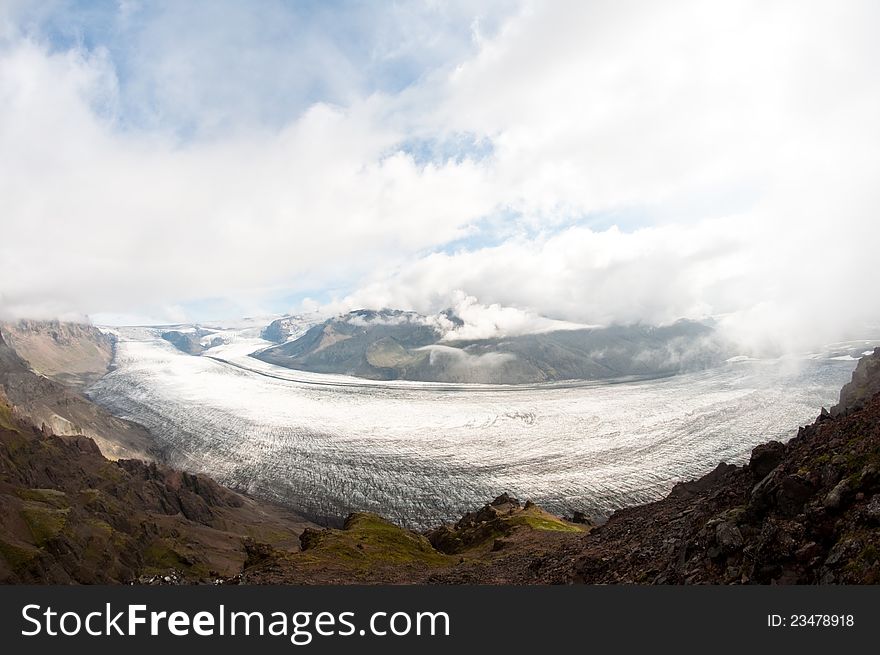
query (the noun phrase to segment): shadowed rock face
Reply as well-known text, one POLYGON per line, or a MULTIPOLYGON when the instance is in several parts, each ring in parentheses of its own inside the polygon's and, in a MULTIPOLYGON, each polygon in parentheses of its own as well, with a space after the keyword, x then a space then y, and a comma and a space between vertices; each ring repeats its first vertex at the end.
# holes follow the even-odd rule
POLYGON ((880 392, 880 348, 876 348, 872 355, 861 358, 853 374, 852 381, 845 385, 841 391, 839 403, 831 408, 831 414, 837 416, 860 408, 875 395, 880 392))
POLYGON ((200 341, 200 335, 196 332, 190 333, 186 333, 178 331, 166 331, 161 334, 161 338, 167 341, 173 345, 179 350, 187 354, 194 355, 199 355, 205 350, 200 341))
MULTIPOLYGON (((286 367, 320 373, 345 374, 380 380, 400 379, 438 382, 510 384, 579 379, 605 379, 632 375, 652 376, 705 368, 722 362, 726 353, 708 326, 685 320, 666 327, 634 326, 616 326, 599 329, 568 330, 503 338, 465 341, 442 341, 442 335, 428 319, 413 312, 358 310, 314 326, 297 339, 255 354, 256 358, 286 367)), ((446 319, 453 324, 460 319, 448 314, 446 319)))
POLYGON ((166 331, 161 334, 161 338, 169 342, 182 352, 192 355, 199 355, 210 348, 224 344, 222 337, 216 336, 210 340, 203 339, 216 333, 214 331, 198 328, 191 331, 184 331, 172 330, 166 331))
POLYGON ((260 336, 265 340, 280 344, 286 342, 293 336, 299 336, 306 331, 306 329, 310 322, 305 317, 298 316, 286 316, 275 320, 262 330, 260 336))

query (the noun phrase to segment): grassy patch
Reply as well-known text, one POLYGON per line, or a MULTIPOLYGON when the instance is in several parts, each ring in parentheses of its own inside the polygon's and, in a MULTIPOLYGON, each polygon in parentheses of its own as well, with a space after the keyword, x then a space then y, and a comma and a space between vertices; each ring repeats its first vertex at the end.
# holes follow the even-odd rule
MULTIPOLYGON (((102 516, 111 516, 115 520, 128 516, 128 511, 125 504, 113 497, 97 489, 84 489, 79 492, 79 499, 83 506, 92 513, 102 516)), ((130 499, 129 502, 134 504, 134 499, 130 499)))
POLYGON ((170 569, 183 569, 187 568, 180 556, 171 546, 161 539, 157 539, 144 551, 145 564, 150 573, 166 571, 170 569))
POLYGON ((97 535, 99 535, 108 541, 113 536, 114 530, 109 524, 102 520, 94 518, 87 518, 84 523, 97 535))
POLYGON ((30 440, 15 429, 14 434, 7 433, 4 437, 2 443, 14 464, 20 464, 26 458, 29 453, 30 440))
POLYGON ((31 532, 35 545, 42 546, 56 537, 66 526, 68 509, 55 509, 47 508, 44 504, 27 501, 21 511, 21 515, 31 532))
POLYGON ((25 548, 0 540, 0 557, 3 557, 13 571, 19 571, 34 559, 37 555, 38 551, 34 549, 25 548))
POLYGON ((47 504, 53 508, 58 509, 66 509, 70 507, 70 504, 65 493, 59 490, 53 489, 43 489, 35 488, 33 489, 20 489, 16 491, 16 495, 24 500, 47 504))
POLYGON ((880 557, 880 550, 878 550, 878 547, 873 544, 869 544, 862 550, 859 556, 861 560, 870 565, 877 561, 880 557))
POLYGON ((369 568, 386 564, 397 564, 418 563, 434 566, 445 566, 454 563, 454 559, 435 550, 424 536, 405 530, 374 514, 360 513, 353 516, 347 523, 345 529, 323 531, 312 546, 300 556, 303 560, 318 561, 328 559, 357 568, 369 568))
POLYGON ((204 578, 208 576, 209 571, 207 566, 201 562, 197 562, 178 551, 176 546, 171 542, 163 538, 158 538, 151 543, 144 552, 144 565, 143 574, 161 574, 173 570, 181 571, 197 577, 204 578))
POLYGON ((510 518, 507 522, 512 526, 525 525, 532 529, 542 531, 567 532, 583 532, 584 528, 578 525, 570 524, 558 519, 526 515, 518 515, 510 518))
POLYGON ((1 401, 0 402, 0 428, 2 428, 13 431, 18 432, 12 413, 11 409, 8 405, 1 401))
POLYGON ((526 526, 534 530, 558 532, 569 532, 574 533, 583 532, 587 529, 581 525, 569 523, 543 510, 536 506, 532 506, 503 519, 504 523, 510 526, 526 526))

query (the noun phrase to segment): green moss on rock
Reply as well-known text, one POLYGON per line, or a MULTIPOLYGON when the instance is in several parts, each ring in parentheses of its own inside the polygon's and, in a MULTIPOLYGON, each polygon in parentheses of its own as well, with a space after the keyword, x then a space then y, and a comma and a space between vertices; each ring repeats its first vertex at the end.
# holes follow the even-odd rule
POLYGON ((431 566, 450 566, 455 560, 436 551, 424 536, 404 529, 373 513, 355 513, 348 518, 343 530, 325 530, 311 533, 307 550, 303 554, 304 559, 316 561, 326 558, 344 562, 356 568, 366 568, 388 564, 420 563, 431 566))
POLYGON ((23 547, 0 540, 0 557, 5 559, 11 570, 18 572, 27 566, 39 553, 36 549, 23 547))
POLYGON ((30 530, 35 545, 42 547, 61 533, 67 522, 68 509, 54 509, 46 507, 44 503, 36 503, 32 501, 26 501, 21 511, 21 515, 30 530))
POLYGON ((4 402, 0 401, 0 428, 1 428, 17 432, 16 422, 13 417, 11 408, 4 402))
POLYGON ((55 509, 66 509, 70 507, 70 503, 65 492, 54 489, 38 489, 20 489, 16 491, 16 495, 23 500, 46 504, 55 509))
POLYGON ((506 521, 509 525, 514 526, 524 525, 534 530, 560 532, 584 532, 584 527, 566 522, 550 515, 546 516, 539 516, 524 513, 510 518, 506 521))

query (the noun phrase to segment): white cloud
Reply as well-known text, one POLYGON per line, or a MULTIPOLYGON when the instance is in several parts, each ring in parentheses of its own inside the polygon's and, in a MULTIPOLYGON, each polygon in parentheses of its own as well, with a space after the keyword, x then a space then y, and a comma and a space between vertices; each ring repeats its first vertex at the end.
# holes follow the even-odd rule
POLYGON ((462 320, 463 325, 454 325, 445 330, 442 338, 447 341, 460 340, 471 340, 517 336, 517 335, 584 328, 586 325, 551 319, 529 311, 510 306, 504 307, 497 303, 487 305, 479 303, 475 297, 467 295, 458 288, 451 293, 452 301, 450 307, 455 316, 462 320))
POLYGON ((880 281, 873 259, 872 235, 880 193, 874 181, 878 175, 880 85, 875 66, 880 50, 869 26, 877 23, 878 7, 869 3, 680 3, 536 3, 511 22, 448 80, 445 99, 432 118, 449 129, 492 135, 495 150, 485 180, 500 203, 522 213, 538 232, 538 238, 511 238, 497 247, 427 256, 375 278, 347 299, 350 304, 378 303, 428 309, 444 305, 458 288, 483 302, 519 307, 562 319, 591 323, 670 320, 720 314, 729 333, 756 346, 804 347, 880 324, 880 308, 865 297, 880 281), (622 211, 640 215, 642 229, 564 227, 569 218, 622 211))
POLYGON ((113 78, 102 59, 87 59, 76 53, 50 55, 26 41, 0 57, 0 195, 4 198, 3 231, 9 237, 0 242, 0 289, 4 305, 13 312, 55 313, 72 307, 85 312, 128 310, 214 296, 237 297, 349 276, 382 261, 456 237, 462 227, 491 206, 479 191, 482 174, 471 161, 421 168, 403 154, 382 156, 402 135, 377 122, 386 100, 372 97, 345 109, 317 104, 279 133, 253 132, 217 142, 180 144, 138 133, 119 132, 92 111, 93 104, 113 90, 113 78))
MULTIPOLYGON (((384 287, 378 296, 371 296, 370 291, 364 291, 339 301, 325 304, 321 309, 323 315, 335 315, 349 324, 361 326, 414 324, 428 326, 434 329, 443 341, 474 340, 515 336, 560 330, 583 329, 589 325, 551 319, 531 311, 509 306, 502 306, 497 303, 486 305, 459 289, 451 288, 434 297, 435 303, 428 302, 426 295, 418 294, 424 289, 413 277, 399 280, 400 290, 410 289, 413 302, 423 313, 413 311, 392 315, 381 315, 366 317, 356 314, 352 316, 349 312, 366 307, 381 308, 408 302, 401 298, 390 300, 394 292, 384 287)), ((444 269, 443 274, 451 281, 455 279, 453 271, 444 269)))
POLYGON ((683 316, 700 317, 739 309, 735 295, 727 301, 729 284, 739 285, 739 279, 753 264, 749 239, 758 233, 757 229, 744 229, 746 219, 735 217, 687 226, 652 227, 625 234, 615 227, 599 233, 584 227, 570 227, 554 235, 536 239, 508 241, 498 246, 450 254, 433 254, 380 277, 332 307, 336 311, 361 307, 400 306, 431 314, 450 306, 474 331, 494 336, 559 329, 567 326, 541 317, 550 316, 574 322, 570 327, 617 322, 640 322, 667 323, 683 316), (716 298, 716 304, 709 305, 708 298, 716 298), (475 294, 466 297, 462 290, 475 294))
MULTIPOLYGON (((349 289, 329 307, 398 307, 433 313, 471 296, 469 330, 541 330, 539 315, 576 323, 667 322, 683 316, 723 315, 730 332, 753 341, 828 339, 880 320, 880 309, 866 297, 878 284, 871 237, 880 200, 880 123, 879 44, 873 34, 880 8, 872 2, 593 3, 528 3, 498 30, 474 30, 477 53, 463 61, 433 59, 417 83, 399 92, 364 92, 362 80, 341 80, 338 105, 316 103, 278 128, 261 125, 246 107, 218 120, 207 109, 228 106, 213 95, 173 100, 183 113, 234 128, 188 142, 124 125, 119 116, 128 89, 104 49, 53 52, 1 22, 0 75, 0 229, 0 313, 48 315, 107 312, 149 314, 202 298, 232 298, 251 314, 273 294, 328 288, 349 289), (423 139, 455 142, 458 134, 491 144, 491 154, 423 163, 401 151, 401 144, 423 139), (445 244, 478 234, 494 245, 440 252, 445 244)), ((169 40, 160 77, 185 92, 189 77, 169 40)), ((439 51, 461 55, 463 48, 444 45, 439 51)), ((271 95, 247 103, 273 102, 271 95)))

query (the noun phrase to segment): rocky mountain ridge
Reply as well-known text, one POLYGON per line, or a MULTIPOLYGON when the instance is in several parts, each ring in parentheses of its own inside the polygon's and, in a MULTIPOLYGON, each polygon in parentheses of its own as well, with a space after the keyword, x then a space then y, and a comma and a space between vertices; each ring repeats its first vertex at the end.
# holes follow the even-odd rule
POLYGON ((37 373, 77 390, 83 390, 106 373, 110 367, 114 355, 115 339, 113 334, 88 324, 54 321, 19 320, 15 322, 0 323, 0 330, 11 348, 37 373))
POLYGON ((400 379, 431 382, 516 384, 566 380, 592 380, 636 376, 657 376, 704 368, 722 363, 729 353, 710 327, 693 321, 682 321, 666 326, 623 325, 598 328, 561 330, 532 334, 472 340, 453 340, 437 326, 441 323, 450 328, 463 325, 461 320, 449 311, 438 317, 426 317, 413 312, 387 310, 356 310, 312 326, 301 336, 255 353, 253 357, 281 366, 318 373, 342 374, 378 380, 400 379))

